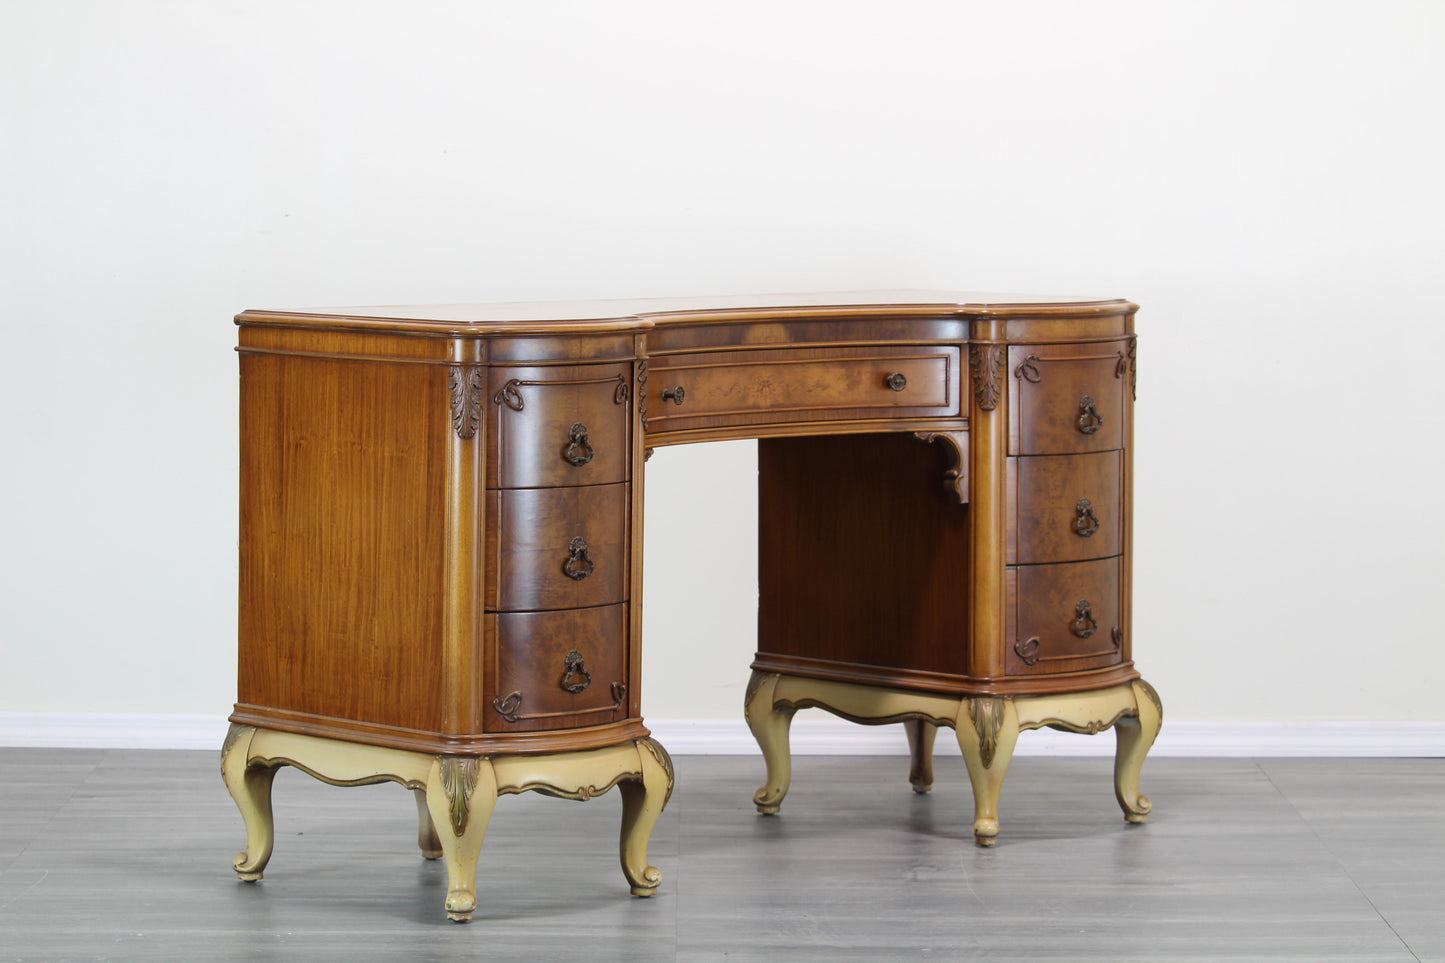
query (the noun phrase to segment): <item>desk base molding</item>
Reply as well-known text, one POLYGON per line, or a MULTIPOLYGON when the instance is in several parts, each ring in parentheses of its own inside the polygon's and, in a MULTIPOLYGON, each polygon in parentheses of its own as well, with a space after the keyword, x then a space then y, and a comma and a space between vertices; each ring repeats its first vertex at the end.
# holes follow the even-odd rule
POLYGON ((1114 775, 1115 796, 1128 823, 1146 823, 1153 804, 1139 792, 1140 768, 1162 725, 1162 704, 1153 687, 1141 679, 1103 689, 1054 695, 957 697, 787 675, 754 670, 745 697, 745 718, 765 758, 766 782, 753 796, 759 813, 777 814, 791 784, 789 730, 794 713, 803 708, 820 708, 842 718, 868 726, 905 722, 912 755, 909 779, 915 791, 927 792, 932 786, 932 750, 938 726, 954 728, 975 796, 974 839, 979 846, 993 846, 999 834, 998 800, 1020 731, 1045 727, 1091 735, 1113 727, 1117 741, 1114 775))
POLYGON ((434 755, 241 725, 232 723, 222 747, 221 769, 225 784, 243 817, 247 834, 246 848, 232 860, 240 881, 259 882, 275 846, 271 791, 276 770, 287 764, 334 786, 353 786, 393 781, 413 791, 418 811, 418 844, 424 858, 445 860, 449 881, 445 907, 449 919, 466 923, 477 906, 476 870, 482 844, 497 798, 529 791, 584 802, 616 786, 622 795, 623 809, 619 846, 621 866, 634 896, 654 896, 662 873, 647 861, 647 847, 653 827, 670 798, 674 781, 673 765, 667 751, 653 739, 644 738, 602 749, 544 755, 434 755))

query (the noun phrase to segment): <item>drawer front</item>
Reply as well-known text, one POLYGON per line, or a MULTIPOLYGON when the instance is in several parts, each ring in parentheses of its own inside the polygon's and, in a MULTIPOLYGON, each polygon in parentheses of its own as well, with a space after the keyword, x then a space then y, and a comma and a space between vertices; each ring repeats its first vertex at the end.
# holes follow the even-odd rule
POLYGON ((1009 675, 1029 675, 1097 668, 1120 662, 1123 637, 1120 616, 1119 558, 1053 565, 1024 565, 1008 571, 1016 608, 1014 640, 1007 655, 1007 670, 1009 675))
POLYGON ((947 416, 959 413, 958 348, 925 346, 879 347, 718 352, 653 359, 649 379, 648 425, 651 430, 700 427, 721 423, 760 424, 781 420, 800 421, 864 419, 900 416, 947 416))
POLYGON ((627 717, 626 604, 550 612, 495 613, 487 617, 494 646, 486 695, 486 718, 488 731, 523 731, 599 725, 627 717))
POLYGON ((488 488, 516 488, 594 485, 623 481, 630 476, 631 365, 492 367, 489 374, 488 488))
POLYGON ((1067 562, 1110 557, 1121 553, 1121 499, 1122 455, 1119 450, 1070 456, 1029 456, 1016 459, 1017 486, 1015 508, 1017 514, 1016 543, 1011 539, 1009 563, 1067 562))
POLYGON ((1022 345, 1009 348, 1009 367, 1012 396, 1010 407, 1010 454, 1060 454, 1110 450, 1122 447, 1127 381, 1127 362, 1123 342, 1107 342, 1098 344, 1068 345, 1022 345))
POLYGON ((603 605, 625 601, 629 560, 628 483, 577 488, 521 489, 489 492, 488 554, 490 575, 485 598, 486 609, 507 611, 569 608, 603 605))

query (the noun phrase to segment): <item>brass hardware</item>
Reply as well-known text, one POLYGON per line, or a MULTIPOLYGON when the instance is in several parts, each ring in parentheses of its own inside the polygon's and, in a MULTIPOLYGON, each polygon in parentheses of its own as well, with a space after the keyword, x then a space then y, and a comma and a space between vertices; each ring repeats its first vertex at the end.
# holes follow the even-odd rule
POLYGON ((575 467, 580 467, 590 462, 594 456, 594 450, 588 440, 588 431, 585 425, 576 422, 569 428, 569 443, 563 453, 563 458, 575 467))
POLYGON ((901 392, 906 388, 907 380, 904 374, 900 373, 892 373, 885 380, 886 386, 896 392, 901 392))
POLYGON ((504 698, 493 698, 492 703, 493 708, 508 722, 515 723, 518 717, 518 713, 522 699, 522 694, 518 691, 514 691, 504 698))
POLYGON ((1036 636, 1024 641, 1016 641, 1013 649, 1026 666, 1034 666, 1039 660, 1039 651, 1041 644, 1040 638, 1036 636))
POLYGON ((1015 369, 1015 377, 1036 384, 1041 381, 1041 372, 1035 363, 1042 360, 1036 355, 1029 355, 1015 369))
POLYGON ((665 388, 661 393, 661 398, 663 401, 672 400, 674 404, 679 406, 683 403, 685 395, 685 390, 681 385, 674 388, 665 388))
POLYGON ((567 653, 564 659, 564 674, 561 681, 561 685, 568 693, 577 694, 586 689, 591 684, 591 675, 584 669, 584 658, 578 650, 572 650, 567 653), (575 676, 581 676, 581 683, 568 681, 575 676))
POLYGON ((1072 529, 1076 535, 1087 538, 1096 533, 1100 527, 1100 523, 1092 508, 1092 504, 1088 498, 1081 498, 1076 506, 1077 517, 1073 521, 1072 529))
POLYGON ((1089 435, 1096 433, 1102 426, 1103 420, 1096 409, 1094 399, 1087 395, 1081 398, 1079 406, 1079 416, 1076 423, 1077 429, 1082 433, 1089 435))
POLYGON ((1070 626, 1071 633, 1080 638, 1089 638, 1097 630, 1098 624, 1092 615, 1091 604, 1087 599, 1077 601, 1075 611, 1076 617, 1070 626))
POLYGON ((563 572, 569 578, 575 581, 580 581, 591 575, 595 569, 595 564, 587 555, 588 546, 584 538, 578 536, 571 540, 568 547, 569 555, 563 566, 563 572))

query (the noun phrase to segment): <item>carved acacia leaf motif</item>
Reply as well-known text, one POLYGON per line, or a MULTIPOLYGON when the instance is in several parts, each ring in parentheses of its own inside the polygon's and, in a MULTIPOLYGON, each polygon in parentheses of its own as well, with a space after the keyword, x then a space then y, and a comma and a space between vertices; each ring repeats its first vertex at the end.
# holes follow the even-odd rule
POLYGON ((1005 348, 1000 344, 970 345, 970 369, 973 380, 975 397, 980 410, 991 411, 996 408, 1001 394, 1003 372, 1005 364, 1005 348))
POLYGON ((474 757, 442 756, 440 760, 440 778, 449 803, 449 818, 454 835, 459 837, 464 834, 468 820, 470 798, 476 787, 479 771, 479 759, 474 757))
POLYGON ((968 699, 968 710, 970 719, 979 738, 980 757, 985 769, 991 768, 996 752, 999 732, 1003 725, 1004 713, 1004 701, 1000 699, 984 698, 968 699))
POLYGON ((450 397, 453 428, 460 439, 474 438, 480 424, 485 372, 485 367, 478 365, 454 365, 449 368, 448 388, 450 397))

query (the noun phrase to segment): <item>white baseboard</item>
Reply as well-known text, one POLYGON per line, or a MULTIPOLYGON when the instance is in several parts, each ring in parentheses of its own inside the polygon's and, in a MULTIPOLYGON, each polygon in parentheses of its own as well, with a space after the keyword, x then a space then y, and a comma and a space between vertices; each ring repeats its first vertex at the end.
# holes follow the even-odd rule
MULTIPOLYGON (((1167 719, 1151 755, 1198 757, 1445 757, 1445 722, 1174 722, 1167 719)), ((223 715, 0 712, 0 746, 62 748, 219 749, 228 725, 223 715)), ((797 755, 902 755, 907 745, 899 726, 859 726, 817 711, 797 715, 791 730, 791 749, 797 755)), ((674 754, 753 755, 759 750, 742 719, 649 718, 654 736, 674 754)), ((1112 755, 1114 740, 1106 735, 1094 738, 1045 729, 1021 734, 1016 755, 1112 755)), ((936 742, 937 755, 960 754, 951 732, 944 732, 936 742)))

